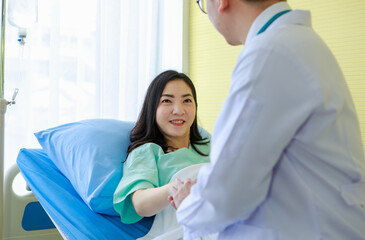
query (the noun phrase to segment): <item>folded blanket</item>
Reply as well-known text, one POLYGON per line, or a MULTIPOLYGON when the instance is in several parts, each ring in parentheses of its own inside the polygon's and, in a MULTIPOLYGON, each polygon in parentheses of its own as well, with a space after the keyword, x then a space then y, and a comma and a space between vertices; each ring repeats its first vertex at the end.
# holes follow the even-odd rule
MULTIPOLYGON (((175 240, 183 238, 183 228, 177 223, 176 216, 176 210, 170 205, 164 209, 157 214, 156 215, 152 226, 150 230, 147 235, 137 240, 148 240, 152 239, 157 240, 175 240)), ((199 171, 202 166, 207 163, 200 164, 196 164, 185 168, 181 170, 174 174, 170 181, 171 183, 177 179, 179 179, 183 181, 188 178, 192 179, 196 179, 199 171)))

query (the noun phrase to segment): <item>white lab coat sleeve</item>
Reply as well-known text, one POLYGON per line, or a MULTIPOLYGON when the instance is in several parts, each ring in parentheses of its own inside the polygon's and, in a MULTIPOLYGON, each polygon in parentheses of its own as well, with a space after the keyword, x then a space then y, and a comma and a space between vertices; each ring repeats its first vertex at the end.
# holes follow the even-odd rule
POLYGON ((215 125, 212 138, 211 159, 211 164, 202 168, 198 176, 198 183, 191 188, 191 193, 182 203, 177 212, 178 223, 184 226, 186 239, 193 238, 221 231, 229 225, 239 220, 245 220, 255 211, 270 193, 270 186, 275 167, 281 155, 302 125, 319 103, 321 94, 311 77, 310 71, 300 64, 296 57, 280 53, 286 51, 260 48, 241 54, 232 77, 232 84, 229 95, 225 102, 215 125))

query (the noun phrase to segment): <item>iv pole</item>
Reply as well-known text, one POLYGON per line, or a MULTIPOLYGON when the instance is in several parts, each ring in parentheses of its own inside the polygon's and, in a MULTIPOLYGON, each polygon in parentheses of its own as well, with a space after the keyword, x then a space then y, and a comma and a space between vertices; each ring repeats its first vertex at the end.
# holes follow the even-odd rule
POLYGON ((15 98, 18 92, 18 89, 16 89, 10 102, 4 99, 4 73, 5 67, 4 69, 5 47, 5 32, 6 0, 2 0, 1 23, 1 47, 0 70, 0 239, 3 239, 4 229, 3 230, 4 222, 4 207, 5 203, 4 202, 5 198, 4 193, 4 148, 5 116, 7 105, 15 104, 15 98))
POLYGON ((0 68, 1 66, 0 73, 0 191, 1 189, 0 196, 0 225, 0 239, 3 239, 4 211, 4 199, 5 201, 4 192, 4 132, 5 116, 6 110, 8 103, 4 98, 4 68, 5 46, 5 26, 6 4, 6 0, 2 0, 2 6, 1 29, 1 51, 0 68))
POLYGON ((1 194, 0 201, 0 226, 1 240, 3 238, 4 204, 4 147, 4 122, 6 109, 7 105, 7 101, 3 99, 4 95, 4 68, 5 46, 5 26, 6 4, 6 0, 2 0, 2 7, 1 30, 1 57, 0 61, 1 61, 0 65, 1 69, 0 78, 0 143, 0 191, 1 189, 0 196, 1 194))

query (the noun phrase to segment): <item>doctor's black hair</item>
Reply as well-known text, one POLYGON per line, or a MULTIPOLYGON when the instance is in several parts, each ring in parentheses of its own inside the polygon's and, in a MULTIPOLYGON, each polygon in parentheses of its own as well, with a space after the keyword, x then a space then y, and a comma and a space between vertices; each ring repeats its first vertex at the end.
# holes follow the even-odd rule
MULTIPOLYGON (((129 153, 138 147, 146 143, 154 143, 159 145, 165 153, 171 150, 177 150, 166 143, 163 135, 160 131, 156 121, 156 113, 164 88, 169 81, 176 80, 182 80, 190 87, 195 102, 196 110, 197 110, 197 100, 196 91, 192 81, 187 75, 172 70, 168 70, 159 74, 151 83, 147 91, 141 111, 135 126, 130 133, 130 139, 131 143, 127 151, 127 158, 129 153)), ((195 118, 190 128, 190 141, 191 145, 196 152, 203 156, 207 156, 207 154, 200 151, 195 145, 203 145, 209 143, 209 139, 201 136, 198 129, 197 118, 197 111, 196 112, 195 118)))

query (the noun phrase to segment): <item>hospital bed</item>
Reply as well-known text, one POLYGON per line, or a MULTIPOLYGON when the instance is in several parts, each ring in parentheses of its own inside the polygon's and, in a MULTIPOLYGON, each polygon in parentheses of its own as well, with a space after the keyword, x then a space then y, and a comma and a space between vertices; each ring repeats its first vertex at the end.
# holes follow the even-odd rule
MULTIPOLYGON (((121 223, 119 216, 110 216, 96 213, 90 209, 80 197, 69 181, 56 167, 43 150, 39 149, 21 149, 17 159, 17 164, 27 183, 37 199, 54 222, 64 239, 135 239, 144 235, 148 232, 153 222, 153 218, 145 218, 135 224, 128 225, 121 223)), ((50 239, 58 239, 56 238, 47 238, 50 239)))
MULTIPOLYGON (((130 144, 129 133, 135 123, 109 119, 90 119, 81 121, 65 124, 34 133, 42 148, 43 149, 21 149, 17 158, 18 171, 14 166, 12 177, 20 171, 30 189, 38 201, 30 201, 34 205, 38 204, 40 210, 44 209, 42 220, 34 220, 30 222, 38 222, 47 223, 49 228, 56 227, 64 239, 97 239, 136 239, 145 235, 151 227, 154 218, 144 218, 136 224, 123 224, 118 214, 113 208, 113 194, 122 176, 123 162, 126 156, 127 148, 130 144), (46 216, 49 215, 52 221, 46 216)), ((17 227, 13 220, 13 226, 7 227, 17 227)), ((47 239, 57 239, 55 238, 43 238, 47 239)))
MULTIPOLYGON (((17 158, 17 165, 11 169, 7 188, 12 185, 12 181, 20 171, 32 193, 24 197, 20 197, 14 194, 7 204, 11 205, 17 201, 23 201, 9 208, 20 212, 16 216, 25 216, 25 209, 29 208, 36 209, 41 217, 29 220, 30 224, 39 223, 32 227, 50 236, 43 238, 18 238, 22 239, 111 239, 136 239, 149 233, 155 217, 145 218, 134 224, 123 224, 118 214, 113 207, 113 194, 122 177, 123 169, 123 161, 126 157, 127 149, 130 144, 129 133, 135 123, 111 119, 90 119, 57 126, 34 134, 43 149, 21 149, 17 158), (54 227, 58 229, 63 238, 60 238, 54 227)), ((20 228, 25 226, 19 226, 22 221, 20 219, 6 223, 5 228, 20 228)), ((208 132, 199 127, 200 132, 203 137, 211 137, 208 132)), ((13 217, 10 213, 5 217, 13 217)))

